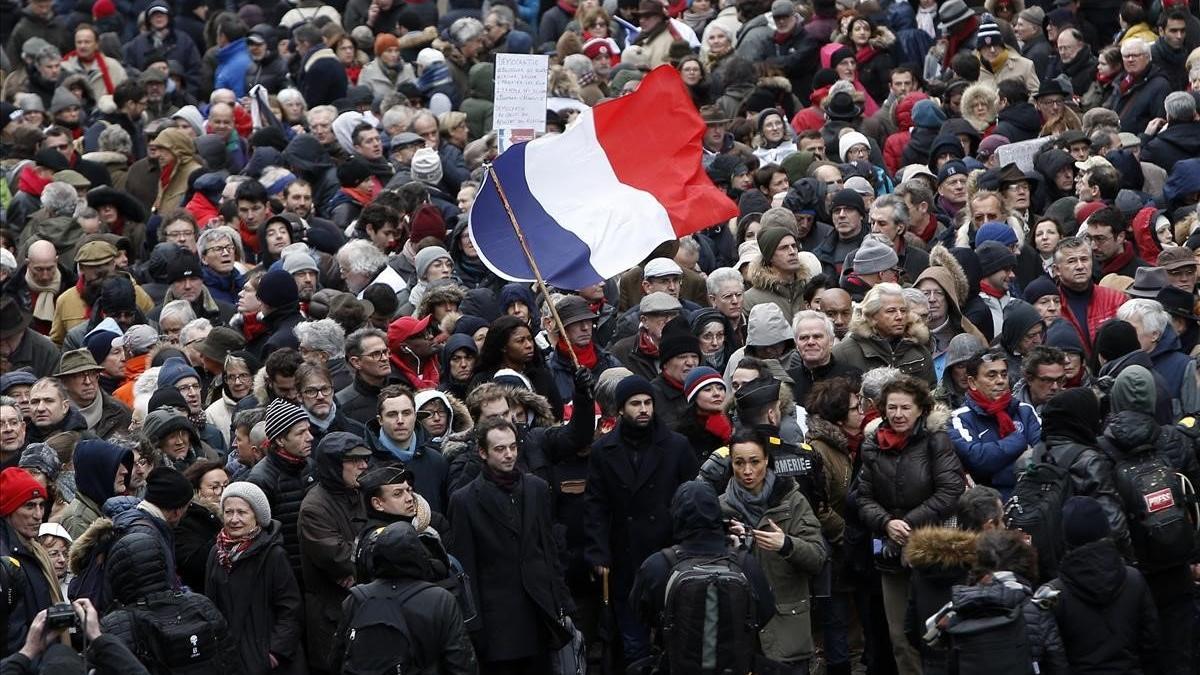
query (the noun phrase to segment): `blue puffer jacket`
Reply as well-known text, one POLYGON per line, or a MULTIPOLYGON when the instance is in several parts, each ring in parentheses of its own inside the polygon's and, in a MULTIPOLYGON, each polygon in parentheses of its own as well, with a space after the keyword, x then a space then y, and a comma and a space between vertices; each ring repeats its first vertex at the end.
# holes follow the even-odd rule
POLYGON ((1033 407, 1013 399, 1007 409, 1017 429, 1004 438, 1000 438, 996 418, 983 412, 979 405, 968 397, 963 406, 953 411, 948 432, 957 453, 965 468, 977 483, 990 486, 1000 491, 1003 499, 1007 499, 1015 484, 1015 464, 1019 456, 1041 440, 1041 423, 1033 407))
POLYGON ((252 65, 252 61, 244 38, 239 38, 220 48, 217 54, 218 63, 214 80, 214 89, 221 88, 232 89, 238 98, 245 96, 246 90, 246 74, 252 65))
POLYGON ((1172 325, 1168 323, 1150 356, 1154 366, 1154 370, 1161 374, 1165 380, 1168 391, 1172 399, 1178 399, 1181 393, 1187 368, 1192 358, 1182 351, 1180 341, 1177 334, 1172 325))

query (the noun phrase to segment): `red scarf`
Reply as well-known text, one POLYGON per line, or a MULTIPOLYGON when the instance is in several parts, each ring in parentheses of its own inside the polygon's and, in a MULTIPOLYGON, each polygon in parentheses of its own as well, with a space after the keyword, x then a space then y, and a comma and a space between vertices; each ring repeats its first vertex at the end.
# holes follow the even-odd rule
POLYGON ((362 66, 357 64, 346 67, 347 77, 352 85, 356 85, 362 70, 362 66))
POLYGON ((889 427, 885 425, 881 425, 877 428, 876 435, 877 445, 883 452, 897 452, 903 449, 908 441, 909 433, 902 434, 896 433, 889 427))
POLYGON ((1015 425, 1007 410, 1008 406, 1011 401, 1011 392, 1006 392, 1001 396, 994 400, 989 399, 977 390, 969 388, 968 393, 971 399, 982 409, 985 414, 995 417, 998 423, 999 435, 1003 438, 1016 431, 1015 425))
POLYGON ((657 358, 659 354, 659 346, 645 330, 639 330, 637 350, 644 355, 657 358))
POLYGON ((276 456, 281 460, 292 466, 303 466, 307 463, 307 459, 305 458, 298 457, 289 453, 281 448, 277 448, 275 451, 276 456))
POLYGON ((253 230, 247 227, 246 223, 239 218, 238 222, 239 224, 238 230, 242 241, 245 247, 250 251, 256 255, 261 251, 260 244, 258 238, 257 229, 253 230))
POLYGON ((108 224, 107 228, 110 232, 119 236, 123 235, 124 227, 126 223, 125 217, 119 214, 113 223, 108 224))
POLYGON ((791 40, 794 30, 792 31, 784 32, 776 31, 773 35, 773 42, 780 45, 785 44, 791 40))
POLYGON ((996 288, 986 281, 980 281, 980 290, 989 296, 997 299, 1005 296, 1007 292, 1003 289, 998 289, 996 288))
POLYGON ((218 562, 227 572, 231 571, 235 556, 239 556, 247 550, 261 531, 261 523, 252 534, 238 539, 231 538, 223 528, 218 533, 215 544, 215 551, 218 562))
POLYGON ((1120 71, 1107 74, 1097 72, 1095 79, 1102 87, 1107 86, 1122 72, 1120 71))
POLYGON ((697 415, 702 427, 707 431, 720 439, 724 443, 728 443, 732 437, 733 429, 732 423, 728 416, 723 413, 708 413, 698 410, 697 415))
POLYGON ((976 16, 971 16, 961 24, 959 28, 952 34, 948 38, 946 51, 943 60, 943 66, 949 68, 953 57, 959 52, 962 46, 971 36, 975 34, 979 26, 979 20, 976 16))
POLYGON ((43 178, 36 172, 35 165, 31 163, 22 170, 19 179, 18 188, 20 192, 24 192, 36 197, 40 197, 45 187, 50 184, 53 180, 52 178, 43 178))
POLYGON ((577 6, 572 6, 565 2, 565 0, 557 0, 556 6, 570 17, 574 17, 577 10, 577 6))
POLYGON ((847 443, 848 455, 852 463, 855 461, 860 451, 862 442, 865 437, 861 431, 852 435, 847 433, 846 435, 847 443))
POLYGON ((926 226, 921 232, 917 233, 922 240, 926 242, 930 242, 937 232, 938 223, 937 219, 934 215, 930 214, 926 226))
POLYGON ((75 51, 70 51, 63 59, 69 59, 73 56, 77 58, 81 65, 88 66, 95 63, 101 74, 107 94, 111 95, 115 93, 115 88, 108 70, 106 60, 102 54, 97 53, 93 55, 92 59, 86 60, 75 51))
POLYGON ((1134 75, 1127 74, 1122 77, 1118 83, 1119 89, 1122 95, 1126 94, 1130 89, 1144 77, 1146 70, 1140 75, 1135 77, 1134 75))
POLYGON ((683 382, 680 381, 673 378, 665 372, 661 372, 661 376, 664 382, 674 389, 678 391, 683 391, 683 382))
POLYGON ((605 305, 605 301, 602 297, 602 299, 593 302, 589 302, 588 306, 590 310, 600 316, 605 305))
POLYGON ((256 312, 246 312, 241 314, 243 318, 242 329, 242 333, 247 342, 252 342, 267 331, 267 325, 261 320, 256 312))
MULTIPOLYGON (((85 281, 82 274, 76 280, 75 288, 81 300, 84 298, 85 281)), ((90 319, 91 315, 92 307, 90 303, 84 302, 84 319, 90 319)))
POLYGON ((165 190, 170 182, 175 168, 175 161, 162 166, 161 168, 159 181, 161 189, 165 190))
POLYGON ((1132 243, 1126 240, 1122 251, 1107 261, 1102 266, 1102 274, 1117 273, 1132 261, 1135 256, 1132 243))
POLYGON ((375 195, 379 193, 382 187, 381 183, 377 177, 371 176, 371 188, 368 190, 362 190, 358 188, 350 187, 342 187, 341 191, 361 206, 365 206, 371 202, 375 195))
POLYGON ((856 54, 856 60, 860 65, 868 62, 872 59, 879 53, 877 49, 869 45, 857 49, 856 54))
POLYGON ((590 370, 594 368, 598 361, 598 355, 594 343, 590 343, 585 347, 579 347, 574 345, 570 345, 561 337, 556 347, 558 352, 569 360, 570 358, 568 350, 574 351, 576 358, 580 365, 590 370))

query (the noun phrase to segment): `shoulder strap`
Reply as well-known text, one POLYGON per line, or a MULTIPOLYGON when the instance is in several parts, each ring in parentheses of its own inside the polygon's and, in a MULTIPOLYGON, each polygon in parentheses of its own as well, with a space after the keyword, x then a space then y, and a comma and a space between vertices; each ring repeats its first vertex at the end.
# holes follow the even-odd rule
POLYGON ((1063 456, 1060 461, 1055 459, 1050 451, 1047 448, 1046 455, 1052 464, 1069 471, 1070 468, 1078 458, 1087 448, 1081 444, 1072 442, 1069 448, 1063 456))
POLYGON ((673 546, 662 549, 662 553, 666 559, 670 570, 678 565, 682 552, 679 546, 673 546))

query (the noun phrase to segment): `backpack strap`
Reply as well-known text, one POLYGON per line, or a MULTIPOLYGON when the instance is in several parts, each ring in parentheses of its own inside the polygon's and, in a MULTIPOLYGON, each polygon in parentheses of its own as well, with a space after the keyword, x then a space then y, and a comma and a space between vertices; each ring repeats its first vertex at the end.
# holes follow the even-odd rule
POLYGON ((1045 457, 1048 462, 1065 470, 1069 471, 1071 467, 1083 452, 1089 448, 1079 443, 1073 442, 1069 444, 1068 448, 1060 459, 1054 457, 1048 446, 1045 451, 1045 457))
POLYGON ((669 569, 672 569, 677 566, 682 555, 682 549, 678 546, 672 546, 662 549, 661 552, 667 561, 669 569))

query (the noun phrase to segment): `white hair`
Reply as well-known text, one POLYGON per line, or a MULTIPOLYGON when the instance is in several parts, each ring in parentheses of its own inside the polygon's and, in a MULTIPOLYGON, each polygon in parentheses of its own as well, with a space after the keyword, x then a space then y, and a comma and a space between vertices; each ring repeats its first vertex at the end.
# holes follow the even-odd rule
POLYGON ((236 235, 232 229, 224 226, 204 230, 199 237, 197 243, 197 249, 200 255, 204 256, 207 252, 209 248, 220 244, 222 239, 227 239, 237 248, 236 235))
POLYGON ((296 325, 294 331, 301 347, 323 352, 330 358, 340 358, 344 357, 345 341, 345 332, 341 325, 332 319, 326 318, 315 321, 302 322, 296 325))
POLYGON ((862 396, 874 402, 877 402, 882 393, 882 389, 889 383, 904 374, 899 369, 891 367, 880 367, 869 370, 862 376, 861 392, 862 396))
POLYGON ((1122 56, 1135 53, 1145 53, 1152 58, 1150 46, 1144 39, 1135 37, 1136 38, 1129 38, 1123 41, 1120 48, 1120 52, 1122 56))
POLYGON ((882 309, 883 303, 883 298, 886 296, 899 297, 905 300, 902 287, 895 283, 885 282, 876 285, 869 290, 864 298, 862 305, 862 313, 864 317, 872 317, 882 309))
POLYGON ((481 37, 485 30, 482 22, 475 18, 471 17, 463 17, 454 21, 451 25, 448 31, 448 35, 455 46, 460 47, 470 40, 481 37))
POLYGON ((98 139, 99 149, 103 151, 112 151, 128 155, 132 154, 132 143, 130 135, 125 129, 118 125, 113 124, 105 128, 100 134, 98 139))
POLYGON ((337 258, 340 265, 350 272, 364 275, 373 276, 383 269, 387 264, 387 256, 371 242, 361 239, 356 239, 349 242, 337 252, 337 258))
POLYGON ((744 286, 744 280, 741 274, 735 269, 728 267, 722 267, 714 270, 710 273, 706 279, 706 289, 709 295, 717 295, 724 284, 732 282, 736 282, 740 286, 744 286))
POLYGON ((276 95, 277 101, 281 104, 285 104, 291 102, 299 102, 302 106, 306 105, 303 95, 299 90, 292 88, 284 88, 276 95))
POLYGON ((929 312, 929 305, 928 300, 920 290, 913 287, 903 288, 903 296, 910 310, 917 306, 924 306, 924 311, 929 312))
POLYGON ((331 123, 337 117, 338 113, 337 109, 331 105, 318 105, 308 110, 306 118, 310 125, 313 123, 314 116, 321 114, 325 114, 329 115, 331 123))
POLYGON ((818 311, 812 310, 803 310, 796 313, 792 325, 793 334, 796 335, 800 332, 800 324, 804 321, 820 321, 827 336, 832 339, 835 337, 835 327, 831 319, 826 315, 818 311))
POLYGON ((180 343, 186 346, 194 335, 198 333, 204 333, 206 334, 212 330, 212 323, 206 318, 196 318, 184 325, 180 332, 180 343))
POLYGON ((1170 318, 1158 301, 1141 298, 1136 298, 1128 301, 1121 305, 1117 312, 1117 318, 1127 322, 1140 324, 1144 333, 1161 336, 1169 322, 1170 318))
POLYGON ((188 301, 180 299, 171 301, 164 305, 159 314, 159 323, 168 318, 176 318, 185 325, 189 323, 197 318, 194 309, 188 301))
POLYGON ((42 206, 54 216, 69 216, 74 214, 75 208, 79 200, 76 188, 67 183, 55 181, 45 186, 41 196, 42 206))

